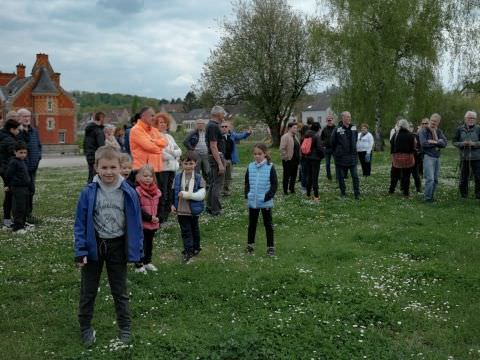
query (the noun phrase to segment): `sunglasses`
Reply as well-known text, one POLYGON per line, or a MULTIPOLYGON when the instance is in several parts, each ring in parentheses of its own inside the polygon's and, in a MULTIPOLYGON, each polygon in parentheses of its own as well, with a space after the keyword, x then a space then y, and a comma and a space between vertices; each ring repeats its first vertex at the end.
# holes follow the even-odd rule
POLYGON ((221 128, 228 128, 228 126, 221 126, 221 128))
POLYGON ((422 125, 428 125, 428 122, 424 122, 426 123, 422 123, 422 125))

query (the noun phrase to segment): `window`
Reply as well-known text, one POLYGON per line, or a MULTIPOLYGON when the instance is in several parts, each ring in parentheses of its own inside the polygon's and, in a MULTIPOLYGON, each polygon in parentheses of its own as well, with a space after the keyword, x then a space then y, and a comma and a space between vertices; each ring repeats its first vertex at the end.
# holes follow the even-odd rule
POLYGON ((53 112, 53 101, 52 97, 47 97, 47 112, 53 112))
POLYGON ((65 142, 66 136, 66 132, 67 131, 63 130, 58 133, 58 141, 60 144, 64 144, 65 142))
POLYGON ((47 118, 47 130, 54 130, 55 128, 55 119, 53 118, 47 118))

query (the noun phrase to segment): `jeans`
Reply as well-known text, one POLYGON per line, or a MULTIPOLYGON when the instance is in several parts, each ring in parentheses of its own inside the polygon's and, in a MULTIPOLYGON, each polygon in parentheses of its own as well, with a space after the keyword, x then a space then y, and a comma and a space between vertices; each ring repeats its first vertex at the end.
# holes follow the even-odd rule
POLYGON ((267 247, 274 247, 274 237, 272 215, 272 208, 265 208, 259 209, 253 208, 249 208, 249 214, 248 237, 248 244, 254 244, 255 242, 256 231, 260 210, 262 214, 265 230, 266 231, 267 247))
POLYGON ((82 268, 81 273, 81 283, 79 309, 79 313, 78 317, 81 331, 85 330, 91 327, 91 321, 93 317, 94 307, 100 281, 103 265, 106 264, 106 266, 110 290, 114 300, 117 322, 119 329, 129 331, 130 327, 129 299, 127 289, 127 265, 125 243, 125 237, 110 239, 97 239, 97 245, 98 261, 89 260, 82 268))
POLYGON ((225 160, 225 176, 223 190, 223 195, 229 195, 231 191, 230 187, 232 180, 232 171, 233 165, 231 160, 225 160))
POLYGON ((29 205, 30 189, 27 187, 11 187, 9 192, 11 193, 12 199, 13 231, 19 230, 25 228, 26 217, 29 213, 29 205))
POLYGON ((298 162, 294 160, 282 160, 283 170, 283 188, 284 194, 288 194, 289 190, 291 194, 295 192, 295 183, 297 176, 298 166, 298 162))
POLYGON ((360 193, 359 186, 359 180, 357 172, 357 168, 356 164, 349 166, 342 166, 337 164, 335 165, 337 178, 339 185, 341 196, 346 196, 345 176, 350 172, 352 178, 354 195, 355 197, 359 197, 360 193))
POLYGON ((185 254, 192 254, 194 250, 199 251, 200 249, 200 239, 199 220, 199 216, 189 216, 179 215, 177 216, 181 231, 181 236, 183 241, 185 254))
POLYGON ((314 197, 318 198, 319 196, 319 190, 318 179, 320 168, 321 160, 306 159, 306 169, 307 183, 306 181, 307 196, 311 196, 312 187, 314 192, 314 197))
POLYGON ((372 153, 370 153, 370 159, 367 163, 366 158, 367 152, 365 151, 361 151, 363 152, 358 152, 358 155, 360 162, 362 170, 362 174, 365 178, 366 177, 371 175, 371 167, 372 153))
POLYGON ((197 153, 199 159, 196 165, 195 171, 199 174, 201 174, 205 182, 206 186, 207 188, 209 184, 209 174, 210 170, 209 159, 208 154, 201 154, 197 153))
POLYGON ((333 179, 332 178, 331 171, 331 161, 333 157, 333 153, 332 149, 330 149, 326 148, 324 154, 325 152, 325 159, 326 175, 329 180, 333 179))
POLYGON ((151 263, 152 259, 153 244, 153 240, 156 232, 156 230, 150 229, 143 229, 144 239, 144 257, 142 258, 142 262, 143 264, 147 264, 151 263))
MULTIPOLYGON (((213 215, 219 215, 222 207, 220 200, 221 192, 223 188, 224 184, 225 174, 220 175, 218 165, 213 156, 209 156, 210 164, 210 185, 207 192, 207 198, 206 203, 207 211, 213 215)), ((225 165, 225 160, 221 157, 224 167, 225 165)))
POLYGON ((423 172, 425 181, 424 194, 424 199, 428 201, 433 200, 435 190, 437 186, 440 168, 440 159, 425 154, 423 164, 423 172))
POLYGON ((171 211, 172 199, 172 188, 173 182, 175 175, 175 171, 163 171, 157 174, 158 187, 161 192, 161 196, 159 201, 158 210, 158 217, 161 224, 167 221, 171 211))
POLYGON ((462 197, 465 198, 468 196, 468 189, 470 173, 472 172, 474 177, 475 189, 475 195, 476 199, 480 199, 480 160, 461 160, 461 174, 459 186, 459 190, 462 197))
POLYGON ((300 173, 299 178, 300 176, 300 181, 302 189, 306 189, 307 183, 307 175, 306 160, 303 156, 300 160, 299 164, 300 166, 300 173))

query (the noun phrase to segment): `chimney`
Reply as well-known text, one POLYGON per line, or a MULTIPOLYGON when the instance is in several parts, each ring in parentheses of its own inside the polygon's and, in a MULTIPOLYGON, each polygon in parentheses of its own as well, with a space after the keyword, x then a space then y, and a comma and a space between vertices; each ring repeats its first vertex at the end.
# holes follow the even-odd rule
POLYGON ((25 65, 24 65, 20 63, 16 66, 16 74, 19 80, 20 79, 24 79, 25 77, 25 65))
POLYGON ((52 75, 52 78, 57 87, 61 86, 60 85, 60 75, 62 74, 57 72, 52 75))

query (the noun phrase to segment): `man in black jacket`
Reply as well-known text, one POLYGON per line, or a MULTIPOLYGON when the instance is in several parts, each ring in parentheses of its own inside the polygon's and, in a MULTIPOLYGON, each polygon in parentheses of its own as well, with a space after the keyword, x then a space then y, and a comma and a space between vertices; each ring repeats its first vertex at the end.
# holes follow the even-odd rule
POLYGON ((95 160, 95 153, 98 148, 105 145, 104 124, 105 113, 99 111, 95 116, 94 120, 88 123, 85 130, 85 134, 83 146, 84 152, 88 165, 88 183, 91 183, 96 172, 94 168, 95 160))
POLYGON ((32 185, 26 161, 28 151, 26 144, 22 142, 18 142, 15 146, 15 156, 9 161, 5 176, 5 191, 11 193, 12 199, 13 227, 12 225, 13 232, 22 233, 26 232, 26 218, 29 212, 29 197, 32 190, 32 185))
POLYGON ((326 174, 328 180, 332 180, 331 169, 331 160, 333 153, 331 142, 332 133, 333 133, 336 127, 334 121, 333 114, 329 113, 326 118, 326 126, 322 129, 321 134, 321 140, 324 145, 326 174))
POLYGON ((357 131, 356 126, 351 124, 351 114, 347 111, 342 112, 342 125, 338 126, 332 134, 331 143, 335 161, 336 174, 342 198, 346 197, 345 176, 350 169, 351 176, 352 176, 354 195, 357 200, 360 197, 359 180, 357 172, 357 153, 356 146, 358 134, 357 131))

